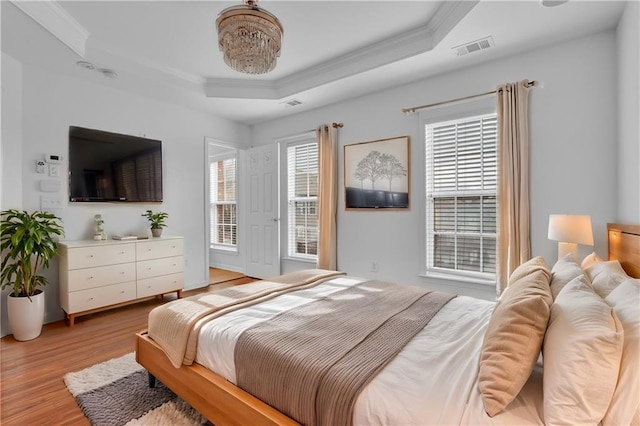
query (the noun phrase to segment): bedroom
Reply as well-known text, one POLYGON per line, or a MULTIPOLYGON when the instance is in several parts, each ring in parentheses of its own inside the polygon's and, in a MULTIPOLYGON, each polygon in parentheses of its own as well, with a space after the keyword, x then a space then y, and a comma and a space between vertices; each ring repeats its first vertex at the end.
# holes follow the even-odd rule
MULTIPOLYGON (((543 39, 539 47, 498 57, 372 93, 284 117, 265 120, 249 125, 156 99, 152 94, 128 93, 118 88, 118 80, 97 79, 102 76, 70 77, 17 59, 21 52, 5 51, 6 34, 3 26, 2 89, 3 159, 2 208, 38 209, 40 194, 33 189, 39 178, 32 164, 46 152, 66 153, 68 125, 75 125, 134 134, 141 132, 164 141, 166 177, 163 210, 170 212, 169 233, 186 237, 186 258, 185 289, 205 285, 205 265, 242 269, 247 246, 239 256, 207 260, 203 231, 205 223, 203 141, 206 136, 235 144, 239 147, 261 146, 282 137, 298 134, 326 122, 339 121, 345 124, 339 132, 339 146, 409 134, 412 142, 411 170, 412 206, 407 212, 345 212, 340 204, 338 216, 339 268, 355 275, 372 276, 370 262, 379 262, 374 278, 398 281, 422 285, 422 241, 413 237, 423 224, 419 197, 424 184, 419 172, 423 160, 413 145, 422 139, 417 118, 401 114, 401 108, 441 101, 491 90, 499 83, 527 78, 541 82, 543 86, 532 89, 530 102, 532 153, 532 251, 551 262, 556 256, 556 243, 545 238, 549 213, 591 214, 596 252, 603 256, 606 249, 606 222, 638 223, 640 219, 640 195, 638 191, 638 3, 628 3, 618 23, 614 21, 601 28, 589 27, 571 39, 559 41, 543 39)), ((110 233, 137 232, 144 224, 139 206, 66 206, 62 211, 68 239, 86 238, 92 215, 102 212, 110 233)), ((53 266, 48 291, 46 323, 64 318, 57 301, 57 268, 53 266)), ((494 289, 446 282, 440 288, 484 298, 493 297, 494 289)), ((52 55, 61 50, 42 28, 37 34, 50 44, 52 55)), ((300 268, 298 263, 283 260, 282 273, 300 268)), ((3 20, 10 14, 4 9, 12 4, 3 3, 3 20)), ((592 250, 581 246, 581 258, 592 250)), ((25 16, 24 24, 34 25, 25 16)), ((3 316, 3 336, 7 333, 3 316)))

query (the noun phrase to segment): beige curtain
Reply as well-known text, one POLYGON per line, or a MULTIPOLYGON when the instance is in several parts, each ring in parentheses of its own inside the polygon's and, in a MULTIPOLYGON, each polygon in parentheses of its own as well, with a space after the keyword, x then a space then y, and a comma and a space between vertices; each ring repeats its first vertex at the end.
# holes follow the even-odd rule
POLYGON ((337 181, 337 129, 331 125, 321 125, 316 130, 319 157, 318 166, 318 225, 319 229, 318 244, 318 253, 317 268, 337 271, 337 223, 336 219, 338 194, 337 181))
POLYGON ((498 86, 497 91, 498 146, 499 173, 498 180, 498 234, 497 289, 498 295, 506 288, 509 276, 517 266, 530 258, 530 213, 529 190, 529 142, 528 119, 528 100, 529 82, 525 80, 517 83, 508 83, 498 86))

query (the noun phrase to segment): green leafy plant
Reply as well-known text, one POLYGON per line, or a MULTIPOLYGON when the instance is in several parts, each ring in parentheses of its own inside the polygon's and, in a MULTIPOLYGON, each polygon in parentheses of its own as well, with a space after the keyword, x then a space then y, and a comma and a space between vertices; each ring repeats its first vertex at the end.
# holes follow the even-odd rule
POLYGON ((60 223, 61 219, 50 213, 39 211, 31 213, 13 209, 0 212, 0 249, 3 255, 0 277, 1 288, 12 287, 12 294, 16 297, 30 297, 36 294, 39 286, 47 285, 47 280, 44 276, 38 275, 39 268, 48 268, 50 260, 57 254, 57 242, 55 237, 64 235, 64 230, 60 223))
POLYGON ((167 226, 164 221, 168 216, 168 214, 164 212, 153 213, 151 210, 146 210, 146 212, 140 216, 147 217, 150 223, 150 229, 159 229, 163 228, 167 226))

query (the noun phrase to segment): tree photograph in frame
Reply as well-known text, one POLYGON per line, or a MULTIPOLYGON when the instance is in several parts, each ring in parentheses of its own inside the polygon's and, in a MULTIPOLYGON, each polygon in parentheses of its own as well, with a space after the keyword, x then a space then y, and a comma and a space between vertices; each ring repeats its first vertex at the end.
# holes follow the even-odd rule
POLYGON ((409 136, 403 136, 394 138, 358 143, 344 146, 344 164, 345 206, 346 210, 355 209, 409 209, 409 136))

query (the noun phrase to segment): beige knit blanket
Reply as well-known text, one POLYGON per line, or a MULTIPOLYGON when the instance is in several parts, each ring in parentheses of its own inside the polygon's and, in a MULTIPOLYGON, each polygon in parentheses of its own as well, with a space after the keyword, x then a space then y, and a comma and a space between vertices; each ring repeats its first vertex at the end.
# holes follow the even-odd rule
POLYGON ((183 364, 189 365, 193 363, 196 352, 197 340, 200 329, 205 323, 226 313, 270 299, 284 293, 296 290, 308 286, 312 286, 343 273, 339 272, 316 269, 311 269, 287 274, 271 279, 233 287, 176 300, 153 309, 149 314, 148 325, 149 336, 162 348, 174 367, 178 368, 183 364))
POLYGON ((237 385, 304 425, 352 425, 353 407, 360 392, 402 349, 454 295, 440 292, 430 292, 423 289, 374 281, 369 281, 289 311, 247 329, 237 341, 234 353, 237 385))

